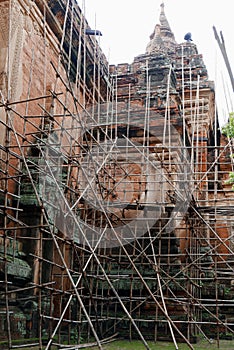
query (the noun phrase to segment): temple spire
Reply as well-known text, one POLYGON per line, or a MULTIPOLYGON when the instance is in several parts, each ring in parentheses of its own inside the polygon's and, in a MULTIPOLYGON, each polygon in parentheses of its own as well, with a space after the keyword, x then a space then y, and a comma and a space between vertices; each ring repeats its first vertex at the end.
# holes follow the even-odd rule
POLYGON ((164 9, 165 6, 163 2, 160 6, 161 8, 160 18, 160 22, 161 26, 165 27, 166 28, 170 29, 169 23, 166 17, 164 9))
POLYGON ((170 51, 174 51, 175 45, 177 44, 173 33, 171 30, 170 26, 165 14, 164 7, 164 3, 163 3, 159 6, 161 6, 161 11, 159 19, 160 24, 156 24, 154 31, 151 35, 150 38, 151 39, 146 49, 146 53, 149 54, 160 51, 168 52, 170 51))

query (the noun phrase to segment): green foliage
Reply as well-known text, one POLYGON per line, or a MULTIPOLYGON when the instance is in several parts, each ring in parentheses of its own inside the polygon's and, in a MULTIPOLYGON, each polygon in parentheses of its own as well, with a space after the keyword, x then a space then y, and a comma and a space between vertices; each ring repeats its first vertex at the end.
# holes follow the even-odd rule
POLYGON ((234 182, 234 172, 230 172, 229 175, 229 179, 225 182, 228 184, 233 184, 234 182))
MULTIPOLYGON (((229 122, 223 127, 222 128, 222 133, 228 137, 230 138, 234 138, 234 112, 231 112, 229 115, 229 122)), ((234 184, 234 176, 234 172, 230 172, 229 175, 229 179, 225 182, 228 184, 234 184)), ((233 185, 232 189, 234 190, 234 185, 233 185)))
POLYGON ((233 138, 234 136, 234 112, 231 112, 229 115, 229 122, 223 127, 222 128, 222 133, 230 138, 233 138))

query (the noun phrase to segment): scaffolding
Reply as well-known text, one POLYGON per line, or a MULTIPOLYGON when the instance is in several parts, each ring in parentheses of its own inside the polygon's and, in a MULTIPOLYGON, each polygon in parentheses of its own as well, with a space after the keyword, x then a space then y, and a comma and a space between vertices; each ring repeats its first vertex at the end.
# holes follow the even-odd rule
MULTIPOLYGON (((30 65, 24 73, 24 90, 19 99, 14 99, 17 94, 12 90, 12 35, 10 26, 8 41, 8 68, 6 76, 6 89, 2 84, 0 110, 2 138, 0 171, 1 175, 0 202, 0 276, 2 280, 0 290, 0 339, 7 350, 25 347, 44 349, 80 349, 96 344, 102 350, 104 344, 122 337, 132 340, 139 338, 146 349, 150 349, 148 341, 172 340, 176 350, 180 341, 185 342, 191 350, 200 335, 208 341, 212 338, 219 344, 220 338, 233 339, 234 328, 233 305, 234 288, 233 257, 233 217, 234 195, 230 185, 226 181, 233 166, 230 157, 233 142, 220 135, 214 101, 213 90, 201 84, 199 74, 194 78, 185 63, 188 46, 182 47, 181 66, 177 73, 180 88, 175 88, 173 68, 170 63, 162 67, 166 73, 166 84, 163 94, 161 86, 157 91, 148 56, 140 57, 136 63, 145 74, 144 91, 138 91, 136 100, 134 81, 131 75, 116 71, 109 71, 97 39, 85 34, 87 23, 75 2, 60 3, 64 16, 62 25, 57 23, 54 5, 39 1, 30 9, 32 17, 40 9, 42 38, 45 45, 41 48, 45 66, 41 79, 37 69, 37 43, 30 49, 21 53, 30 65), (57 62, 51 55, 48 45, 58 51, 57 62), (161 94, 164 102, 160 108, 153 103, 161 94), (60 42, 59 51, 54 44, 56 38, 60 42), (31 51, 30 60, 25 56, 31 51), (55 37, 50 33, 52 27, 55 37)), ((16 1, 9 10, 9 24, 13 29, 16 1)))

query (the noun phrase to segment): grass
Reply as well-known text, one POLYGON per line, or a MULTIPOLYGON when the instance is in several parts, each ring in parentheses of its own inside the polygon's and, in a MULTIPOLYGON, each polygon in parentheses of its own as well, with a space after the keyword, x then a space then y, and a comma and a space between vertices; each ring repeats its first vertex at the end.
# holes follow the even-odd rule
MULTIPOLYGON (((103 349, 106 350, 145 350, 145 348, 141 341, 136 341, 130 342, 128 341, 118 341, 111 343, 104 345, 103 344, 103 349)), ((165 342, 159 342, 155 343, 153 342, 148 342, 148 344, 151 350, 175 350, 175 347, 173 343, 165 342)), ((211 345, 209 342, 205 341, 200 341, 199 343, 195 344, 193 344, 194 349, 197 350, 211 350, 218 349, 218 345, 216 341, 214 341, 211 345)), ((230 341, 226 340, 221 340, 219 345, 219 349, 224 350, 234 350, 234 340, 230 341)), ((188 350, 190 349, 187 344, 183 343, 178 343, 178 346, 179 350, 188 350)), ((86 348, 86 350, 98 350, 98 347, 93 347, 91 348, 86 348)))
MULTIPOLYGON (((212 344, 204 340, 202 340, 196 344, 192 344, 194 350, 213 350, 217 349, 226 350, 234 350, 234 340, 220 340, 219 347, 215 339, 212 344)), ((145 347, 142 342, 138 341, 132 341, 132 342, 125 340, 117 341, 107 344, 103 345, 103 350, 145 350, 145 347)), ((175 350, 174 344, 169 342, 163 342, 159 341, 156 343, 148 341, 148 343, 150 350, 175 350)), ((188 345, 184 343, 178 343, 178 350, 188 350, 190 349, 188 345)), ((38 350, 38 347, 24 347, 23 350, 38 350)), ((98 347, 88 347, 90 348, 85 348, 85 350, 99 350, 98 347)), ((50 350, 54 350, 58 349, 56 346, 52 346, 50 350)), ((6 349, 5 347, 1 348, 0 349, 6 349)))

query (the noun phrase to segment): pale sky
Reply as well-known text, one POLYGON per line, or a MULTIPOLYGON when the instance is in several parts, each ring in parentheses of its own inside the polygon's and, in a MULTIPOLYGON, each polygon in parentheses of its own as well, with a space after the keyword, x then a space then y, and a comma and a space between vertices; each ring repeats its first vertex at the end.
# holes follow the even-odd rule
MULTIPOLYGON (((207 67, 210 79, 215 81, 216 85, 217 94, 225 93, 226 98, 223 97, 222 104, 219 108, 219 114, 221 119, 225 121, 227 114, 233 110, 233 93, 218 45, 215 39, 212 26, 215 25, 218 32, 222 31, 225 41, 226 48, 233 71, 234 69, 234 54, 233 33, 234 19, 234 0, 198 0, 194 1, 184 0, 164 0, 165 8, 165 13, 170 25, 172 31, 174 32, 176 41, 180 43, 184 41, 184 35, 188 32, 192 33, 193 42, 197 45, 198 50, 203 56, 204 61, 207 67)), ((153 31, 156 24, 159 23, 160 5, 163 0, 83 0, 78 2, 83 11, 91 27, 101 31, 103 35, 99 40, 101 47, 107 58, 110 64, 127 63, 132 63, 136 56, 144 53, 149 40, 149 36, 153 31)))

